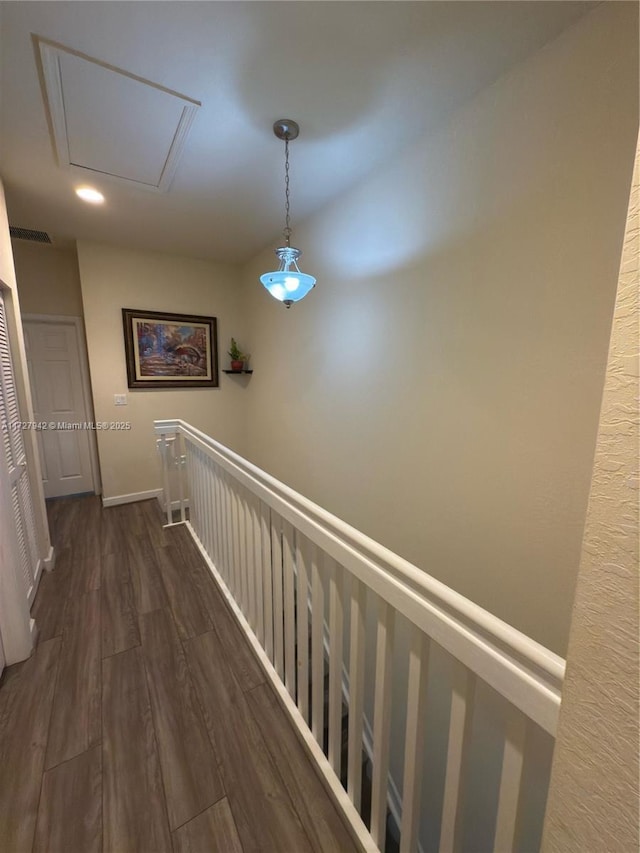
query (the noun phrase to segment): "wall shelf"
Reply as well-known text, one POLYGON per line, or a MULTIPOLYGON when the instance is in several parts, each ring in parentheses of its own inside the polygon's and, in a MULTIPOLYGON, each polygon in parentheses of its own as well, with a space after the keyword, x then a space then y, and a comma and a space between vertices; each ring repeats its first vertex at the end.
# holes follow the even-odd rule
POLYGON ((222 372, 226 374, 251 374, 253 373, 253 369, 249 369, 235 370, 226 369, 222 371, 222 372))

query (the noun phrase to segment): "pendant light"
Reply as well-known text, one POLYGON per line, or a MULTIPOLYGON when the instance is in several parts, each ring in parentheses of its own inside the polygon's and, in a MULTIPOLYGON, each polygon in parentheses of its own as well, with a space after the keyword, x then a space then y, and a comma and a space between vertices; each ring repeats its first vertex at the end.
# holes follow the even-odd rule
POLYGON ((298 265, 297 261, 301 254, 300 250, 290 245, 291 228, 290 223, 289 157, 289 142, 297 138, 299 134, 299 127, 297 123, 289 119, 280 119, 273 124, 274 135, 285 142, 285 227, 283 231, 286 244, 274 250, 280 262, 278 269, 272 272, 267 272, 260 277, 260 281, 273 297, 282 302, 288 308, 295 302, 300 301, 316 285, 316 279, 312 276, 301 272, 298 265))

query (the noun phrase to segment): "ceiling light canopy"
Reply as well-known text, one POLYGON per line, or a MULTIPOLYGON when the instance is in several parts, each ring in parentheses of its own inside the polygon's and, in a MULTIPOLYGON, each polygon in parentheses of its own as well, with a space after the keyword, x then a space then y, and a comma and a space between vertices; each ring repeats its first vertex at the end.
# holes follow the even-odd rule
POLYGON ((75 193, 83 200, 92 204, 101 204, 104 202, 105 198, 103 194, 94 188, 86 186, 76 188, 75 193))
POLYGON ((260 277, 260 281, 272 296, 282 302, 288 308, 295 302, 300 301, 316 285, 316 278, 300 271, 297 261, 301 254, 300 250, 290 245, 291 228, 290 223, 289 157, 289 141, 297 138, 299 134, 299 127, 297 123, 289 119, 280 119, 273 124, 274 135, 285 142, 285 227, 283 231, 286 245, 277 248, 275 252, 280 262, 278 269, 272 272, 267 272, 260 277))

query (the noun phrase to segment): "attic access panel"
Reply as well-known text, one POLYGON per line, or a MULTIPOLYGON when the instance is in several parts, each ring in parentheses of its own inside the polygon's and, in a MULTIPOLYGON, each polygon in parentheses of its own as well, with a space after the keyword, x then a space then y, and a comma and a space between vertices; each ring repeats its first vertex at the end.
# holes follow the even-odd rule
POLYGON ((162 192, 167 191, 176 169, 188 133, 200 103, 192 99, 125 71, 59 45, 38 39, 48 108, 51 118, 54 145, 60 166, 82 173, 99 174, 124 183, 162 192))

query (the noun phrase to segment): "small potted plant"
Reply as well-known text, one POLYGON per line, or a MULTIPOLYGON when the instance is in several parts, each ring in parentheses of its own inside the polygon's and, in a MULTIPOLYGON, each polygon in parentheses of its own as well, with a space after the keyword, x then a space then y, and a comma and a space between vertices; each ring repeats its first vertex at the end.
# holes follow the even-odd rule
POLYGON ((234 338, 232 336, 230 348, 228 352, 231 362, 231 371, 242 371, 244 366, 245 356, 240 350, 234 338))

